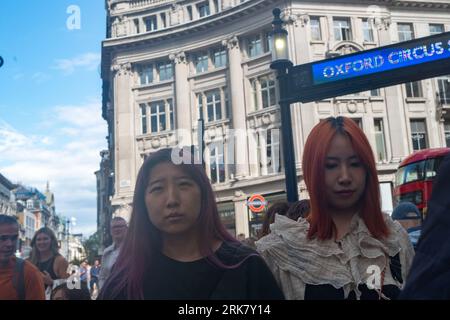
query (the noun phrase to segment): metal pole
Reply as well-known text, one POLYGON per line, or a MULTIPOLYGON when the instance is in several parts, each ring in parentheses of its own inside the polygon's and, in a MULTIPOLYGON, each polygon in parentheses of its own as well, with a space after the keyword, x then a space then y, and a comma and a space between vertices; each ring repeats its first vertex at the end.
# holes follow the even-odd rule
POLYGON ((287 200, 290 204, 299 200, 297 182, 297 174, 296 170, 294 148, 291 117, 290 107, 290 103, 284 102, 287 96, 288 86, 288 79, 287 68, 279 68, 277 80, 278 78, 280 93, 280 102, 281 124, 283 150, 285 173, 285 179, 287 198, 287 200))

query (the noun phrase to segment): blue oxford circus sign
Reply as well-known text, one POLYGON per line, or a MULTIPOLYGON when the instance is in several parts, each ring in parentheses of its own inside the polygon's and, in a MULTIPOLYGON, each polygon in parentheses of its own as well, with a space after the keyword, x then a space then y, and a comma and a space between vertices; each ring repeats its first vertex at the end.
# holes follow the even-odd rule
POLYGON ((450 31, 431 36, 394 44, 387 46, 301 65, 290 67, 287 76, 289 77, 287 94, 283 100, 287 103, 302 102, 308 102, 394 85, 443 75, 450 74, 450 31))

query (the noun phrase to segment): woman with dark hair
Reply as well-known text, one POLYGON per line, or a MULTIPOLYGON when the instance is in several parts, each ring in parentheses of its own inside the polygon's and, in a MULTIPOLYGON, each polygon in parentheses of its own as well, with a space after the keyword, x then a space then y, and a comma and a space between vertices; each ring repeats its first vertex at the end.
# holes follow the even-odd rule
POLYGON ((277 215, 271 227, 271 233, 256 243, 258 251, 262 254, 281 286, 287 299, 394 299, 398 296, 408 273, 414 253, 406 231, 396 222, 381 211, 379 185, 374 157, 369 143, 362 130, 350 118, 338 117, 324 120, 314 127, 306 141, 303 157, 303 174, 310 198, 310 210, 308 216, 295 222, 286 217, 277 215))
POLYGON ((65 279, 70 276, 67 272, 68 266, 68 262, 59 252, 58 242, 53 231, 47 227, 43 227, 36 232, 31 242, 32 249, 29 260, 31 262, 41 271, 46 289, 47 294, 47 298, 49 298, 49 294, 55 279, 65 279))
MULTIPOLYGON (((177 165, 180 153, 179 149, 162 149, 151 155, 144 161, 137 178, 133 201, 133 206, 128 232, 117 260, 109 276, 97 299, 282 299, 283 295, 270 271, 256 252, 241 244, 227 232, 220 220, 213 190, 203 167, 199 164, 189 164, 187 160, 177 165)), ((182 149, 183 160, 192 156, 187 149, 182 149)))
POLYGON ((306 218, 309 213, 310 208, 310 204, 308 199, 303 199, 292 204, 286 214, 286 218, 287 217, 295 221, 296 221, 300 218, 306 218))
POLYGON ((73 288, 69 289, 67 284, 68 283, 64 282, 57 286, 52 290, 50 300, 92 300, 91 297, 89 290, 87 286, 83 285, 78 289, 79 288, 73 288))
POLYGON ((259 237, 260 238, 270 233, 270 224, 274 223, 275 215, 277 214, 282 215, 286 215, 287 212, 289 208, 289 203, 285 201, 280 201, 273 203, 267 210, 264 217, 262 226, 259 237))

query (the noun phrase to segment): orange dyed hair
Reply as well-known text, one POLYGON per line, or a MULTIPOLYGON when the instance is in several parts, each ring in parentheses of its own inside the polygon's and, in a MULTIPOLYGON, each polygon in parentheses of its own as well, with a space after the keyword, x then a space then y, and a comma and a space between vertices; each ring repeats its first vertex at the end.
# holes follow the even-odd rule
POLYGON ((381 210, 380 199, 379 184, 374 156, 369 143, 364 133, 352 119, 344 117, 340 117, 334 118, 332 117, 318 123, 312 130, 307 139, 304 149, 302 165, 304 178, 310 197, 311 210, 307 218, 310 224, 310 228, 308 234, 308 238, 318 237, 320 240, 331 239, 335 230, 335 226, 331 218, 327 213, 327 203, 323 198, 325 186, 325 160, 332 140, 336 134, 343 134, 349 138, 355 152, 359 158, 366 171, 366 186, 360 200, 360 209, 359 214, 365 223, 372 236, 378 239, 387 237, 388 233, 388 229, 384 221, 381 210))

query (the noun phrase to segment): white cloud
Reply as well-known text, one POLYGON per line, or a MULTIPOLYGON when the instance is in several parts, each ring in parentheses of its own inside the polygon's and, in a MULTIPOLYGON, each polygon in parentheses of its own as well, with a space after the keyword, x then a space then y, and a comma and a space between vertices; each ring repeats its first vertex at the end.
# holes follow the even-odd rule
POLYGON ((81 68, 86 70, 91 71, 96 69, 100 63, 101 55, 97 53, 87 53, 80 55, 70 59, 59 59, 55 61, 54 69, 61 70, 65 75, 69 75, 73 73, 76 69, 81 68))
POLYGON ((42 72, 36 72, 31 76, 31 80, 33 80, 36 84, 40 84, 47 81, 51 78, 50 75, 47 74, 42 72))
POLYGON ((99 169, 100 157, 99 152, 107 147, 105 137, 107 133, 106 123, 101 117, 101 105, 97 100, 84 105, 66 106, 58 106, 53 109, 53 126, 47 130, 45 135, 28 135, 17 130, 5 122, 0 120, 0 172, 13 182, 21 182, 45 191, 46 181, 50 181, 50 187, 55 195, 57 213, 66 216, 73 216, 77 218, 80 229, 90 233, 96 229, 96 218, 97 214, 96 201, 96 179, 94 173, 99 169), (74 133, 72 135, 60 136, 63 131, 74 133))

